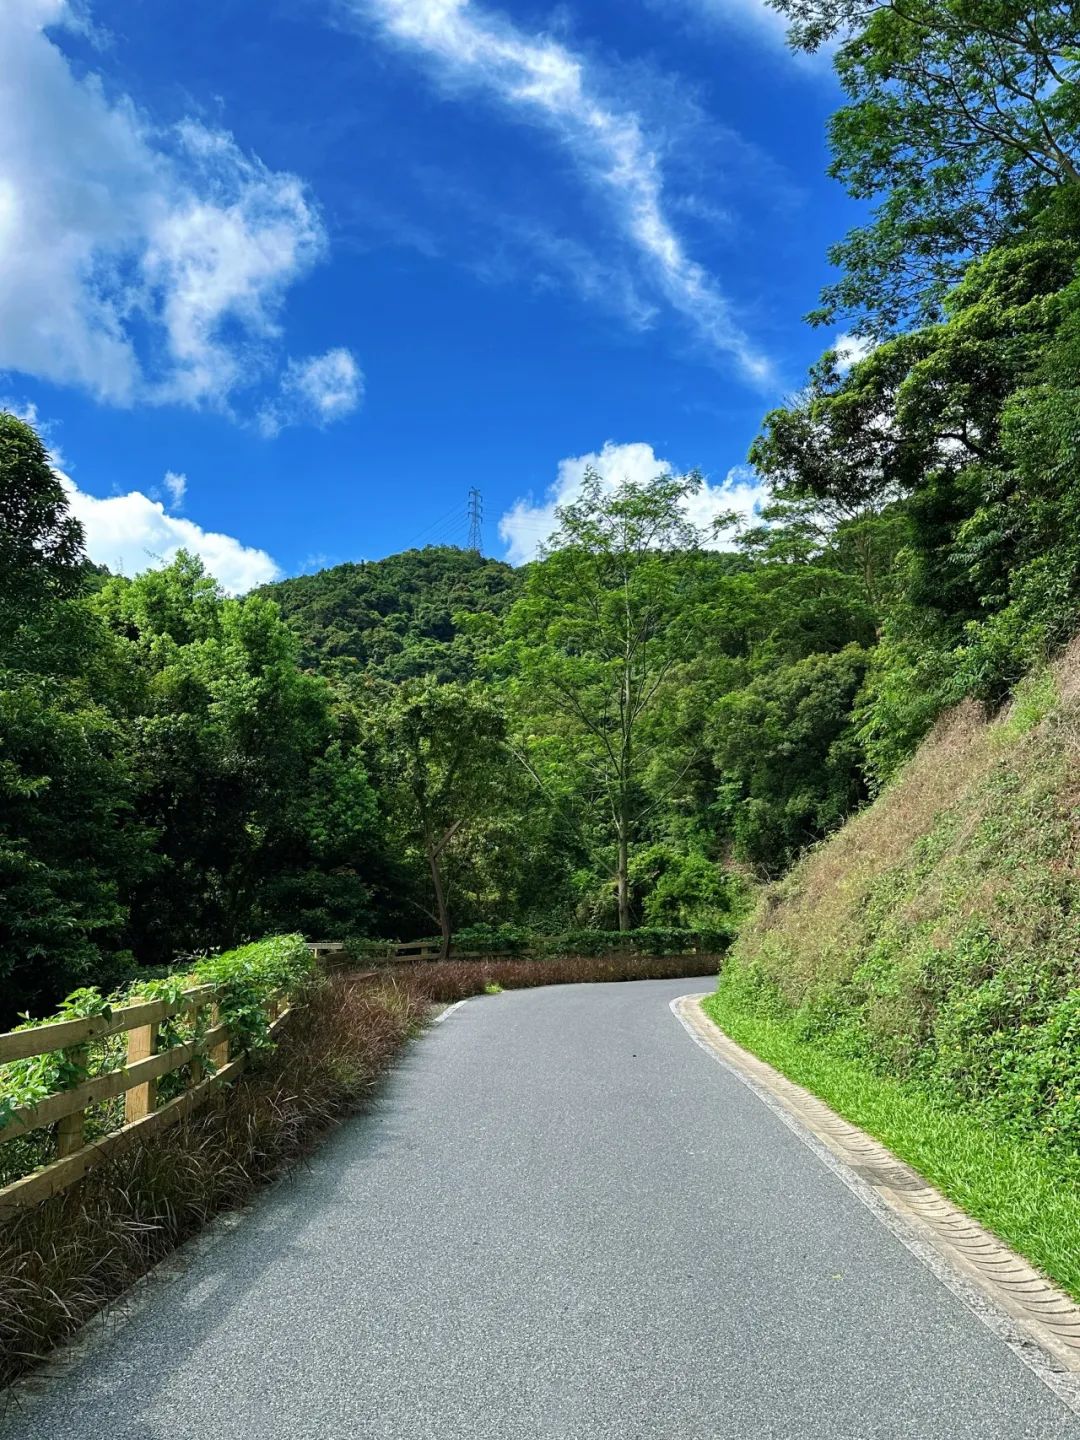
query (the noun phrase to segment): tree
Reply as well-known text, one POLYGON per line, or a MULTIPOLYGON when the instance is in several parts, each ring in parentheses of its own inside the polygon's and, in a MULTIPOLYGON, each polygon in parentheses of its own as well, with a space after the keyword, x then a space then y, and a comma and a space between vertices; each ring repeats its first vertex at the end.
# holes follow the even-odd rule
POLYGON ((368 855, 376 811, 355 741, 335 716, 328 682, 298 670, 297 644, 272 602, 260 596, 227 599, 196 558, 181 551, 171 565, 130 580, 116 577, 92 601, 124 646, 137 683, 127 714, 138 775, 137 815, 154 832, 159 871, 130 895, 132 941, 140 960, 162 964, 179 951, 234 944, 249 937, 258 919, 316 923, 327 907, 305 902, 299 877, 308 874, 313 888, 332 900, 335 922, 348 931, 358 929, 367 908, 366 888, 356 873, 368 855), (337 884, 326 886, 310 874, 319 864, 337 872, 337 884))
POLYGON ((855 644, 832 654, 816 654, 766 673, 720 701, 711 720, 710 736, 716 760, 730 787, 732 823, 736 854, 772 877, 783 872, 803 849, 842 823, 867 795, 852 712, 866 669, 868 652, 855 644))
POLYGON ((505 655, 515 677, 513 687, 523 726, 533 732, 532 744, 543 744, 545 727, 581 777, 590 777, 609 818, 615 852, 615 875, 619 930, 631 929, 630 854, 642 816, 655 802, 644 793, 643 777, 662 738, 654 723, 677 663, 687 648, 689 626, 680 627, 680 617, 693 600, 686 583, 695 572, 675 550, 694 550, 700 538, 684 514, 683 502, 700 488, 700 477, 661 475, 645 485, 626 482, 606 493, 596 472, 586 473, 578 501, 557 510, 558 530, 527 577, 525 591, 507 617, 510 645, 505 655))
POLYGON ((130 958, 124 954, 124 888, 147 869, 148 835, 130 820, 132 781, 129 746, 112 704, 124 683, 123 665, 107 634, 79 597, 85 568, 81 528, 68 512, 66 495, 34 430, 11 415, 0 414, 0 956, 1 1024, 10 1023, 23 1007, 45 1012, 63 993, 77 984, 119 977, 130 958))
POLYGON ((32 427, 8 413, 0 410, 0 650, 8 650, 19 627, 35 609, 53 600, 77 594, 82 587, 83 531, 78 521, 70 515, 63 485, 51 467, 46 450, 32 427))
POLYGON ((497 799, 506 729, 501 708, 477 686, 458 683, 440 684, 430 677, 420 681, 405 682, 390 694, 380 720, 385 785, 392 823, 398 828, 405 843, 417 849, 429 874, 444 958, 449 954, 451 939, 451 858, 465 854, 472 834, 497 799))
POLYGON ((845 274, 826 290, 818 321, 830 323, 838 312, 855 316, 865 332, 881 334, 911 319, 938 319, 942 298, 970 260, 1015 235, 1018 219, 1062 203, 1073 216, 1080 193, 1080 89, 1077 85, 1080 11, 1061 0, 770 0, 792 23, 790 42, 805 51, 838 41, 835 68, 850 102, 831 121, 832 172, 860 200, 883 197, 871 223, 852 232, 830 255, 845 274))

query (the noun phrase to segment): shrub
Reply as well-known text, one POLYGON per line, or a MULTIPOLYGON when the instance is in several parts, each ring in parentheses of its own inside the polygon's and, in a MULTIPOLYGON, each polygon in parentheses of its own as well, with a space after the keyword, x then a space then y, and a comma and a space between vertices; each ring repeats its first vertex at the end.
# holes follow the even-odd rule
POLYGON ((767 893, 727 960, 720 988, 726 1006, 764 1017, 788 1017, 800 1038, 871 1066, 877 1073, 916 1084, 941 1102, 1024 1140, 1080 1161, 1080 834, 1076 783, 1080 753, 1080 641, 1054 667, 1033 673, 993 723, 971 702, 950 715, 875 802, 767 893))
MULTIPOLYGON (((263 1051, 270 1046, 267 1001, 284 992, 305 999, 318 971, 301 935, 274 936, 195 963, 191 968, 168 976, 133 982, 108 997, 94 987, 83 987, 66 998, 55 1014, 43 1020, 26 1020, 20 1029, 35 1028, 58 1020, 106 1014, 138 999, 178 1001, 185 990, 209 983, 217 988, 221 1019, 228 1029, 233 1053, 263 1051)), ((72 1052, 53 1052, 0 1066, 0 1185, 12 1181, 54 1158, 53 1137, 47 1128, 4 1143, 3 1126, 11 1112, 124 1066, 127 1039, 122 1032, 93 1041, 77 1056, 72 1052)), ((159 1026, 158 1050, 202 1039, 209 1025, 209 1007, 203 1007, 197 1014, 176 1015, 159 1026)), ((90 1140, 117 1128, 123 1123, 124 1100, 121 1096, 90 1106, 86 1113, 86 1133, 90 1140)), ((162 1077, 158 1084, 158 1100, 166 1102, 185 1088, 191 1075, 186 1065, 162 1077)), ((203 1066, 211 1068, 210 1057, 202 1051, 203 1066)))
POLYGON ((476 924, 457 931, 453 938, 453 948, 460 952, 492 954, 503 953, 518 954, 533 948, 534 938, 525 927, 509 924, 495 926, 483 924, 476 924))
POLYGON ((302 936, 294 934, 272 937, 199 961, 184 979, 184 983, 211 984, 217 988, 221 1017, 228 1027, 234 1049, 255 1050, 266 1046, 269 1027, 266 1002, 280 994, 297 995, 310 984, 316 972, 315 963, 302 936))
POLYGON ((725 951, 732 937, 732 929, 693 929, 654 927, 644 927, 626 932, 595 930, 576 930, 549 937, 537 937, 534 943, 537 953, 552 956, 576 955, 637 954, 655 956, 691 954, 718 955, 725 951))

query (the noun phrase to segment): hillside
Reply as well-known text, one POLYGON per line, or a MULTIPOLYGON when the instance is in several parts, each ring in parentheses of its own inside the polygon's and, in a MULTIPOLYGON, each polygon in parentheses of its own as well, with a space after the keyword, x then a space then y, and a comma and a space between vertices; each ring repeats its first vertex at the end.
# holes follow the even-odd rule
POLYGON ((1055 667, 1027 678, 1008 707, 990 722, 971 701, 941 719, 931 736, 879 799, 801 860, 785 879, 770 888, 730 959, 720 990, 725 1010, 794 1022, 793 1032, 839 1056, 868 1063, 875 1072, 917 1083, 949 1106, 974 1107, 982 1119, 1070 1155, 1080 1152, 1080 755, 1080 643, 1075 642, 1055 667))
POLYGON ((441 681, 471 677, 474 649, 468 637, 460 635, 454 617, 460 612, 502 614, 521 588, 519 573, 503 562, 454 547, 428 547, 369 562, 346 563, 313 574, 297 576, 265 587, 261 593, 276 601, 286 622, 300 639, 302 664, 311 669, 366 667, 393 681, 433 672, 441 681))

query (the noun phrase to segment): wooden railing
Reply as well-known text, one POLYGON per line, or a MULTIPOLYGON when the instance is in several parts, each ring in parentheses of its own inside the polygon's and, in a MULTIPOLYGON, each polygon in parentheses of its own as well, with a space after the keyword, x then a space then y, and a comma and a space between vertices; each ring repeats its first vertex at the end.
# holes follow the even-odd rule
MULTIPOLYGON (((417 942, 395 943, 388 942, 383 946, 363 951, 360 960, 388 963, 423 960, 437 960, 441 958, 442 948, 439 942, 417 942)), ((348 954, 348 944, 338 941, 313 941, 308 943, 308 948, 316 959, 324 959, 333 964, 346 958, 348 954)), ((512 952, 478 952, 452 950, 452 959, 490 959, 513 958, 512 952)))
MULTIPOLYGON (((102 1015, 68 1020, 0 1034, 0 1064, 61 1052, 78 1067, 83 1067, 90 1043, 126 1033, 126 1063, 12 1112, 0 1127, 0 1145, 55 1124, 55 1159, 41 1168, 0 1188, 0 1216, 61 1191, 130 1142, 168 1126, 199 1107, 219 1085, 237 1076, 248 1058, 244 1053, 231 1057, 228 1028, 221 1022, 215 987, 203 986, 185 992, 175 1003, 162 1000, 137 1001, 102 1015), (124 1095, 124 1125, 88 1142, 86 1135, 87 1107, 124 1095), (194 1019, 197 1038, 158 1051, 159 1026, 180 1014, 194 1019), (158 1108, 156 1087, 160 1078, 188 1065, 188 1084, 182 1093, 158 1108), (209 1026, 199 1034, 199 1014, 209 1006, 209 1026), (212 1074, 204 1075, 206 1058, 211 1062, 212 1074)), ((268 1003, 271 1035, 291 1013, 283 996, 268 1003)))

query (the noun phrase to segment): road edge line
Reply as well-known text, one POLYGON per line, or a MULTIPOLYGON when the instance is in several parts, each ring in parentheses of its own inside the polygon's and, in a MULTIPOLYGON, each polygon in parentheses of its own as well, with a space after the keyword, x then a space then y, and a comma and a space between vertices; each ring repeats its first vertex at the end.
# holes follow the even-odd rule
POLYGON ((1080 1307, 1024 1259, 957 1207, 879 1141, 841 1117, 817 1097, 730 1039, 703 1010, 704 993, 673 998, 669 1008, 696 1044, 757 1096, 893 1235, 1072 1411, 1080 1415, 1080 1307))
POLYGON ((432 1018, 431 1024, 439 1024, 443 1022, 464 1005, 469 997, 467 997, 450 1005, 432 1018))

